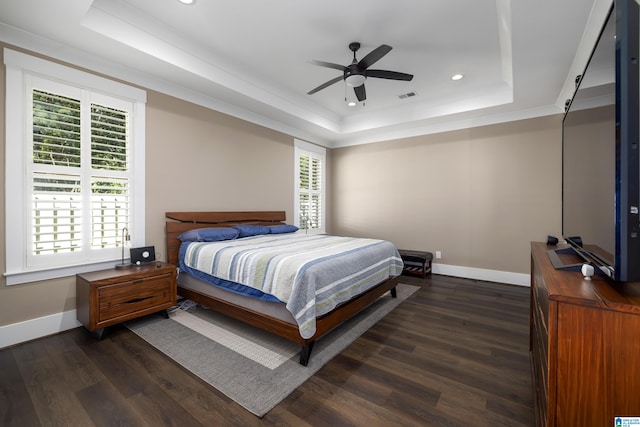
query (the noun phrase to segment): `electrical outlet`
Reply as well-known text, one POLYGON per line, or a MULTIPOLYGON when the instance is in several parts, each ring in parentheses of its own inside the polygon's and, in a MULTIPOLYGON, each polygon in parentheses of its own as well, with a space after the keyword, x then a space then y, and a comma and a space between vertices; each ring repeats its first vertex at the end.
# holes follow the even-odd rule
POLYGON ((436 251, 435 255, 436 259, 440 259, 442 258, 442 254, 441 251, 436 251))

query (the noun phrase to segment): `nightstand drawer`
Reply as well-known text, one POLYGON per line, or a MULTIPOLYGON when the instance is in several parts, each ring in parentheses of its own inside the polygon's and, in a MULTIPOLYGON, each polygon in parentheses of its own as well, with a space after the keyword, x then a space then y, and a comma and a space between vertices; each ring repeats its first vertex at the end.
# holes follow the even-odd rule
POLYGON ((151 277, 134 280, 106 286, 101 286, 98 290, 99 311, 98 322, 103 322, 165 304, 171 303, 173 300, 172 290, 173 277, 170 273, 164 275, 151 277))

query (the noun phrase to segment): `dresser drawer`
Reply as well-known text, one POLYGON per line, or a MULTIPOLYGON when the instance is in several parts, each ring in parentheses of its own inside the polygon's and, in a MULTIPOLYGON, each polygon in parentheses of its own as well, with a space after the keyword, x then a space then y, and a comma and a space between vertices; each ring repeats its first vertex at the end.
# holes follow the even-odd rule
POLYGON ((537 356, 542 357, 546 367, 548 356, 548 346, 549 336, 547 328, 545 323, 540 315, 539 310, 536 316, 535 313, 533 317, 534 326, 534 330, 531 332, 534 345, 538 350, 537 356))
POLYGON ((537 421, 537 427, 548 426, 548 394, 547 385, 542 378, 540 365, 535 362, 539 359, 531 352, 531 367, 533 379, 533 390, 534 394, 533 398, 535 417, 537 421))
POLYGON ((547 324, 549 315, 549 291, 545 285, 543 277, 538 269, 534 269, 533 273, 534 277, 533 282, 533 289, 532 296, 534 299, 534 304, 531 306, 536 308, 540 314, 541 319, 540 319, 546 330, 548 326, 547 324))
POLYGON ((143 278, 110 285, 102 286, 98 288, 98 322, 103 322, 108 321, 133 314, 167 304, 171 304, 173 300, 173 278, 171 274, 164 274, 162 275, 143 278))

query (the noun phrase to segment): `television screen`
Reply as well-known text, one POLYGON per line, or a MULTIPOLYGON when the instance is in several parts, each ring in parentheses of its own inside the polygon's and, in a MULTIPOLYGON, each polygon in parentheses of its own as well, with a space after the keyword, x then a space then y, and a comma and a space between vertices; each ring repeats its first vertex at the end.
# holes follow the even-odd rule
POLYGON ((638 70, 640 13, 636 0, 616 0, 602 29, 589 61, 582 75, 576 78, 576 90, 563 119, 563 142, 562 225, 563 236, 582 258, 613 279, 620 281, 640 281, 640 231, 639 208, 640 200, 639 111, 638 107, 640 71, 638 70))
POLYGON ((615 249, 615 179, 616 175, 615 76, 615 19, 611 13, 608 19, 587 67, 583 75, 578 77, 579 84, 563 123, 563 234, 565 238, 580 237, 582 241, 600 247, 604 252, 605 262, 613 266, 615 249))

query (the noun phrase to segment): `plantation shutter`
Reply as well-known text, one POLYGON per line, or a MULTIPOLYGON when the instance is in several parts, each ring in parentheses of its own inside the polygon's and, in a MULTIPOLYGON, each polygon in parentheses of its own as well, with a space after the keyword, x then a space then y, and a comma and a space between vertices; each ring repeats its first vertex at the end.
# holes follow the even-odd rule
POLYGON ((84 251, 82 258, 92 257, 86 253, 92 250, 119 247, 121 230, 129 225, 129 189, 130 185, 129 156, 129 113, 126 102, 111 100, 116 106, 108 105, 109 99, 104 96, 59 85, 59 92, 67 92, 77 96, 68 96, 53 90, 32 89, 32 161, 30 172, 32 187, 32 202, 30 212, 32 227, 31 236, 30 265, 41 265, 50 263, 52 255, 67 256, 84 251), (108 102, 92 102, 94 98, 108 102))
POLYGON ((33 90, 33 154, 32 183, 33 187, 32 232, 33 238, 32 255, 42 255, 74 251, 82 248, 81 185, 81 151, 80 100, 38 90, 33 90))
POLYGON ((92 175, 91 179, 92 209, 91 223, 92 227, 91 248, 99 248, 114 247, 119 244, 118 237, 119 231, 129 225, 129 182, 127 173, 128 169, 128 112, 95 104, 91 104, 91 157, 92 175))
POLYGON ((299 223, 303 229, 321 229, 323 222, 322 214, 323 210, 322 201, 323 166, 322 158, 314 153, 301 151, 298 157, 299 173, 298 181, 299 181, 298 201, 299 223))

